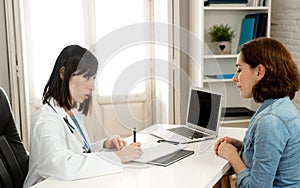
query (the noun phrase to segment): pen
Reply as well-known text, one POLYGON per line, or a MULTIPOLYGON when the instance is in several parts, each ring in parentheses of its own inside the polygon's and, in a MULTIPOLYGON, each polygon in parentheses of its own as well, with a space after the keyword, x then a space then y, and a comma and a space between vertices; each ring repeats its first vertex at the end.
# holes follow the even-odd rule
POLYGON ((135 144, 136 140, 136 128, 134 128, 133 131, 133 141, 135 144))
POLYGON ((179 144, 179 142, 166 140, 159 140, 156 142, 161 143, 163 142, 172 144, 177 145, 179 144))

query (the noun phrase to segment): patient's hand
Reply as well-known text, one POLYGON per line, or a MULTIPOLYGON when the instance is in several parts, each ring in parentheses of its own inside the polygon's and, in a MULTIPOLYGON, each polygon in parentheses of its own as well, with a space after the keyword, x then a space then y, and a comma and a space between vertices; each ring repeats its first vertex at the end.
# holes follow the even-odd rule
POLYGON ((232 144, 238 151, 240 150, 242 146, 242 142, 240 140, 226 136, 224 137, 219 139, 215 142, 214 147, 214 151, 217 155, 218 153, 218 149, 220 144, 223 143, 223 142, 232 144))

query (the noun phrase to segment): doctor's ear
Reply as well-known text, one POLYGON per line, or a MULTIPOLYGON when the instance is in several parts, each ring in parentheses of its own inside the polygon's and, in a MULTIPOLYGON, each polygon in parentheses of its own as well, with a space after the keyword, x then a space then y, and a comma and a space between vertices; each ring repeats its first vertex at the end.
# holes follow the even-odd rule
POLYGON ((65 67, 63 67, 65 66, 61 67, 59 71, 59 75, 62 80, 64 79, 65 67))

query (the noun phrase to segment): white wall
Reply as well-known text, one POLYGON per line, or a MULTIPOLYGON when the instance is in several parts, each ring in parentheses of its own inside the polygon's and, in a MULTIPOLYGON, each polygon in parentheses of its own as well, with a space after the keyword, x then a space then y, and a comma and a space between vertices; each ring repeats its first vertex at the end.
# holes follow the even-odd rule
MULTIPOLYGON (((300 0, 272 0, 272 15, 271 20, 272 24, 271 29, 271 37, 275 38, 284 44, 290 52, 294 60, 297 64, 300 70, 300 10, 300 0)), ((294 102, 299 110, 300 108, 300 96, 299 91, 294 100, 294 102)))
POLYGON ((272 19, 271 36, 275 38, 284 43, 284 44, 288 49, 291 53, 295 61, 297 62, 298 66, 300 66, 300 10, 300 1, 298 0, 273 0, 272 13, 272 19))

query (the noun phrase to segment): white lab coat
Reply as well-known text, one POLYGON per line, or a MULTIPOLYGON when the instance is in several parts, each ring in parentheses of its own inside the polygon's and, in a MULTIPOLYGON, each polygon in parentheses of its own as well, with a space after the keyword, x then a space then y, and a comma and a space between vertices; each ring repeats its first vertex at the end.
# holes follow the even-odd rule
MULTIPOLYGON (((32 118, 30 141, 29 168, 29 172, 24 183, 24 188, 30 187, 36 183, 39 182, 48 177, 54 177, 66 180, 72 180, 85 178, 120 172, 123 170, 119 157, 113 152, 102 152, 104 140, 94 143, 89 143, 93 151, 90 153, 83 153, 83 142, 79 132, 77 130, 75 125, 64 109, 55 105, 56 101, 51 100, 50 105, 45 104, 38 110, 34 114, 32 118), (68 121, 75 129, 72 133, 64 119, 62 119, 67 116, 68 121)), ((84 123, 79 112, 73 109, 73 112, 86 137, 87 135, 84 123)))

